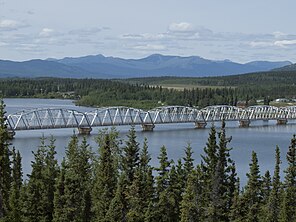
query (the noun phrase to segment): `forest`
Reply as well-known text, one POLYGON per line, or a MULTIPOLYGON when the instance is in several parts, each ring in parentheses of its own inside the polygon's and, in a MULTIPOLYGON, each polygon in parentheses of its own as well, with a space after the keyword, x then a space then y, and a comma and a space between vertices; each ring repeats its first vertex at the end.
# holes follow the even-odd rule
POLYGON ((114 222, 118 221, 135 222, 174 222, 209 221, 213 222, 222 221, 242 222, 247 221, 267 221, 296 222, 296 138, 294 134, 285 155, 288 165, 284 172, 284 178, 280 178, 281 166, 281 155, 278 147, 275 148, 275 164, 272 172, 268 171, 261 175, 257 154, 253 151, 250 160, 248 178, 245 186, 241 187, 236 171, 235 163, 232 159, 224 123, 219 131, 212 126, 201 157, 202 161, 198 164, 194 164, 193 149, 189 143, 184 150, 184 155, 176 163, 168 158, 167 150, 165 146, 160 147, 158 158, 159 162, 158 166, 150 166, 149 142, 145 139, 142 147, 137 140, 134 127, 132 125, 125 141, 121 141, 115 128, 102 130, 97 136, 97 147, 91 148, 85 138, 79 141, 78 136, 74 134, 67 145, 64 160, 59 164, 56 158, 55 138, 41 138, 37 151, 33 152, 34 159, 31 163, 31 173, 25 178, 22 171, 22 159, 20 153, 10 146, 5 118, 5 106, 2 100, 0 107, 0 221, 9 222, 90 222, 97 221, 114 222))
POLYGON ((51 98, 74 99, 77 105, 97 107, 112 106, 126 106, 144 109, 150 109, 164 105, 174 105, 195 106, 201 108, 211 105, 237 105, 238 101, 243 101, 250 105, 255 105, 257 100, 262 100, 264 104, 269 104, 270 101, 279 98, 284 98, 295 99, 296 83, 296 72, 268 72, 266 73, 260 73, 220 77, 194 78, 163 77, 155 78, 125 79, 127 80, 79 79, 47 78, 25 79, 0 79, 0 96, 7 98, 17 97, 22 98, 51 98), (166 84, 182 84, 188 86, 193 86, 190 88, 176 89, 163 87, 166 84))

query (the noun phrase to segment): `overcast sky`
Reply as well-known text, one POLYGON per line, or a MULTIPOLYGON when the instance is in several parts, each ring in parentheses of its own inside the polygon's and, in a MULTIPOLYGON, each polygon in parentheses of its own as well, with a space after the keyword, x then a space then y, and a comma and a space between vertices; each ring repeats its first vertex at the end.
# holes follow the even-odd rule
POLYGON ((246 1, 232 0, 132 0, 13 0, 0 0, 0 59, 5 59, 22 61, 37 58, 52 58, 75 57, 94 54, 127 58, 141 58, 154 53, 185 56, 194 55, 217 60, 228 59, 238 62, 247 62, 253 60, 288 60, 296 63, 296 12, 296 0, 250 0, 246 1))

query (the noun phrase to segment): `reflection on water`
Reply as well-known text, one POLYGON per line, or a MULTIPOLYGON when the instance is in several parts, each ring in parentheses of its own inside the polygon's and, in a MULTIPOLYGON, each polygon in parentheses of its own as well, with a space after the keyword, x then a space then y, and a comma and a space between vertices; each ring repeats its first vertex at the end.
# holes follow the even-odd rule
MULTIPOLYGON (((282 157, 282 169, 287 166, 285 156, 292 136, 296 131, 296 126, 295 122, 290 122, 286 125, 277 126, 275 121, 254 121, 249 128, 238 128, 238 122, 226 122, 227 130, 227 136, 233 136, 229 147, 232 147, 231 156, 235 160, 238 173, 241 179, 241 183, 245 185, 246 177, 247 171, 248 173, 252 150, 257 151, 260 166, 261 174, 264 174, 267 169, 273 172, 274 164, 275 146, 279 145, 282 157)), ((141 144, 146 136, 148 138, 149 150, 152 157, 151 165, 157 166, 158 160, 159 149, 163 144, 167 147, 169 158, 176 161, 184 156, 184 149, 187 143, 190 142, 194 152, 194 158, 196 163, 200 163, 201 159, 200 156, 206 143, 211 123, 209 123, 206 129, 194 129, 193 123, 186 123, 182 124, 174 124, 156 125, 154 132, 142 132, 140 126, 136 126, 138 140, 141 144)), ((19 149, 23 158, 23 168, 25 175, 30 172, 30 165, 33 158, 32 151, 37 149, 40 141, 39 138, 43 135, 46 137, 53 135, 56 140, 57 152, 57 156, 60 162, 65 153, 65 148, 74 130, 77 134, 77 129, 55 129, 51 130, 18 131, 15 138, 12 141, 12 145, 19 149)), ((8 114, 22 109, 42 107, 60 107, 85 111, 89 111, 93 108, 81 107, 75 107, 71 100, 21 99, 5 99, 8 114)), ((94 151, 97 151, 97 146, 95 142, 96 135, 100 128, 94 128, 91 135, 86 138, 91 145, 94 151)), ((125 139, 129 129, 128 125, 118 127, 121 139, 125 139)), ((221 123, 214 123, 219 128, 221 123)))

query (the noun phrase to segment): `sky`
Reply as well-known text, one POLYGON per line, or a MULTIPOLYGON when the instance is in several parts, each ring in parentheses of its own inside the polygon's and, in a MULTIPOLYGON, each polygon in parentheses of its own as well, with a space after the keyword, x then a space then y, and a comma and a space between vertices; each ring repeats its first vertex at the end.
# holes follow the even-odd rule
POLYGON ((246 1, 232 0, 144 0, 24 0, 0 0, 0 59, 19 61, 34 59, 73 57, 102 54, 108 56, 127 58, 142 58, 155 53, 167 55, 192 56, 198 56, 209 59, 218 60, 229 59, 233 61, 242 63, 257 60, 280 61, 288 60, 296 63, 296 30, 295 26, 296 16, 295 10, 296 6, 296 0, 250 0, 246 1))

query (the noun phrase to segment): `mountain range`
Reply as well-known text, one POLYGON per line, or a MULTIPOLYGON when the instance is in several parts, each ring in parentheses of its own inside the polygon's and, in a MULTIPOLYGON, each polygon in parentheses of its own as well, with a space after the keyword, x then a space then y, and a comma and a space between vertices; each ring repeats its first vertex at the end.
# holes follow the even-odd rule
POLYGON ((74 58, 68 57, 61 59, 54 59, 50 58, 45 60, 38 59, 20 62, 4 60, 0 60, 0 77, 53 77, 76 78, 129 78, 136 77, 159 76, 181 76, 192 77, 215 76, 239 74, 262 71, 266 71, 292 65, 292 63, 288 61, 268 62, 270 61, 255 61, 242 64, 227 60, 215 61, 196 56, 183 57, 179 56, 169 56, 158 54, 154 54, 147 57, 139 59, 127 59, 112 57, 106 57, 102 55, 92 55, 74 58))

